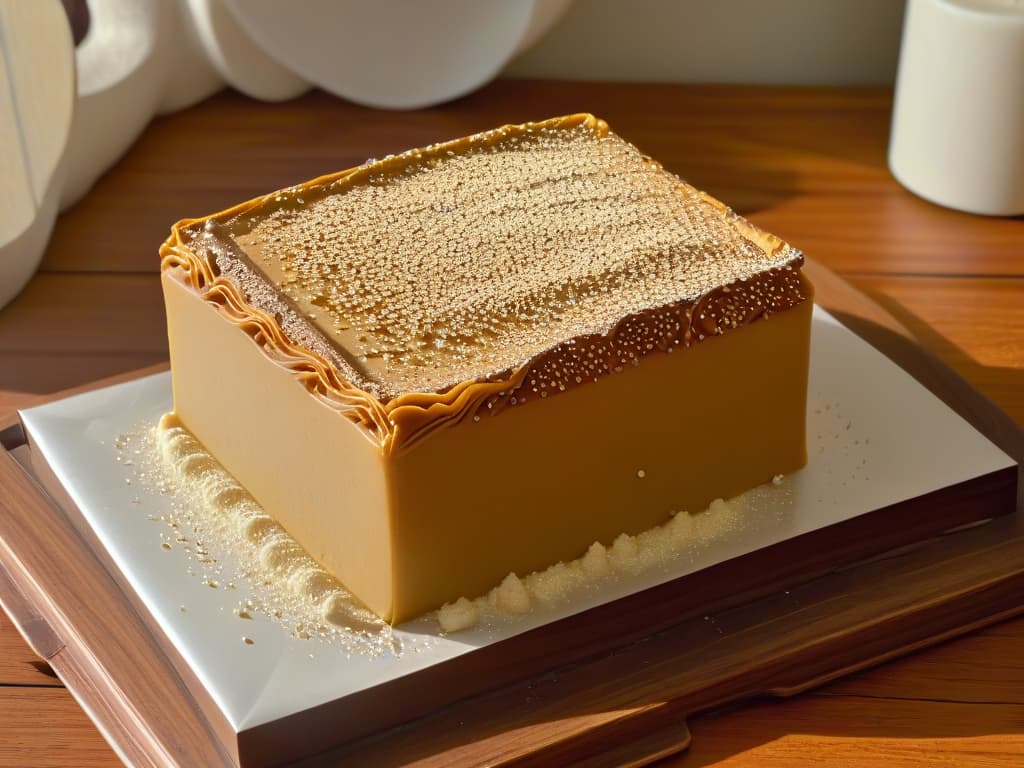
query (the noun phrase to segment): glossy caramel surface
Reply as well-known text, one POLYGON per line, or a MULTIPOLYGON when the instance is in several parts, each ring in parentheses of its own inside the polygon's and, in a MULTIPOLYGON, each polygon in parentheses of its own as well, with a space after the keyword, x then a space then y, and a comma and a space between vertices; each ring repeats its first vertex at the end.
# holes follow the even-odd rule
POLYGON ((269 354, 297 370, 308 371, 310 388, 366 426, 388 451, 404 447, 464 418, 483 418, 620 373, 649 356, 681 350, 807 300, 797 271, 803 256, 777 238, 757 230, 720 203, 681 181, 588 114, 571 116, 503 128, 387 158, 269 195, 212 217, 179 223, 163 251, 165 269, 180 268, 190 275, 192 286, 257 335, 269 354))

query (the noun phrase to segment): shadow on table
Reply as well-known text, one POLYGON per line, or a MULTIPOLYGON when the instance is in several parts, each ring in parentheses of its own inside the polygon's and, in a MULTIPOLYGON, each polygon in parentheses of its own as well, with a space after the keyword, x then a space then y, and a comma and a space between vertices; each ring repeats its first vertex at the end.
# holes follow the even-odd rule
MULTIPOLYGON (((167 358, 166 353, 152 352, 127 352, 123 354, 96 354, 69 352, 62 352, 51 354, 12 353, 3 355, 3 365, 0 369, 0 392, 29 396, 38 395, 43 397, 71 389, 89 385, 97 381, 129 373, 165 362, 167 358)), ((25 397, 34 400, 39 398, 25 397)))
POLYGON ((444 122, 451 137, 505 124, 541 119, 587 111, 607 121, 611 130, 690 183, 721 200, 745 216, 780 203, 798 193, 798 180, 792 165, 792 155, 803 139, 798 132, 777 136, 765 134, 765 124, 737 121, 737 98, 725 96, 727 90, 714 86, 672 86, 656 83, 632 83, 626 88, 609 88, 607 83, 574 82, 569 90, 564 81, 498 80, 471 95, 429 111, 429 121, 444 122))
MULTIPOLYGON (((979 362, 901 304, 883 293, 867 290, 866 294, 893 317, 911 331, 923 348, 930 351, 929 359, 919 363, 931 368, 943 365, 938 359, 955 361, 959 381, 944 376, 942 382, 953 388, 936 393, 956 410, 958 402, 962 400, 965 386, 972 385, 985 389, 988 395, 982 395, 999 406, 1002 394, 1018 393, 1024 390, 1024 368, 990 366, 979 362)), ((856 332, 857 319, 843 321, 856 332)), ((910 372, 920 378, 920 369, 911 368, 910 372)), ((891 350, 887 351, 883 338, 881 349, 892 357, 891 350)), ((898 360, 905 367, 904 361, 898 360)))

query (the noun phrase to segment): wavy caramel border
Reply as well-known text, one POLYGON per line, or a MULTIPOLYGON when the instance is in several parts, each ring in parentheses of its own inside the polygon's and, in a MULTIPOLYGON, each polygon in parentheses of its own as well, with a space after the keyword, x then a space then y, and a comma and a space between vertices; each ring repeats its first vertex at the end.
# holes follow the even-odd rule
MULTIPOLYGON (((336 367, 316 352, 292 343, 274 317, 250 304, 235 284, 219 276, 209 258, 192 250, 185 232, 211 221, 223 223, 275 202, 284 193, 291 194, 355 184, 370 174, 398 169, 433 155, 479 143, 495 142, 512 131, 525 132, 548 128, 567 129, 587 125, 600 137, 610 133, 607 123, 589 114, 581 113, 542 121, 503 126, 486 132, 406 152, 337 173, 321 176, 293 187, 249 200, 210 216, 182 220, 173 225, 169 239, 160 247, 161 269, 186 285, 225 319, 247 334, 271 362, 288 369, 310 394, 366 430, 386 454, 392 454, 416 444, 437 429, 452 425, 476 413, 483 404, 517 389, 536 365, 557 352, 559 345, 538 354, 498 380, 466 380, 442 392, 410 392, 385 401, 345 380, 336 367)), ((739 235, 759 247, 778 264, 763 271, 801 263, 802 255, 777 237, 761 231, 712 196, 699 191, 700 198, 731 223, 739 235)), ((636 313, 623 318, 607 332, 613 335, 625 323, 644 313, 636 313)), ((695 304, 709 293, 683 304, 695 304)))

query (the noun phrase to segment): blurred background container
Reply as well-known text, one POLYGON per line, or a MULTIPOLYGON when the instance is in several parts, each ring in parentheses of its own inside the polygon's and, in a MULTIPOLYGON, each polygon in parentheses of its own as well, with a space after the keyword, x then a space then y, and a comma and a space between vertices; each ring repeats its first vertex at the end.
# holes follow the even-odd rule
POLYGON ((893 174, 905 187, 934 203, 974 213, 997 215, 1024 215, 1024 0, 909 0, 894 106, 889 162, 893 174))

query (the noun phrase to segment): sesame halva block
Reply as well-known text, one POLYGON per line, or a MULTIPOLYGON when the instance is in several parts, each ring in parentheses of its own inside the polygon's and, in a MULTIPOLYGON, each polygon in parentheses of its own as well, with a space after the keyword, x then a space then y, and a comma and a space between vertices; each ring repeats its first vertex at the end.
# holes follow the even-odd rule
POLYGON ((698 509, 803 466, 812 287, 801 272, 802 254, 674 176, 591 115, 575 115, 495 130, 377 160, 262 197, 210 217, 180 221, 161 250, 176 416, 299 542, 374 612, 396 624, 464 595, 483 594, 511 572, 523 574, 581 556, 591 543, 661 525, 673 511, 698 509))

